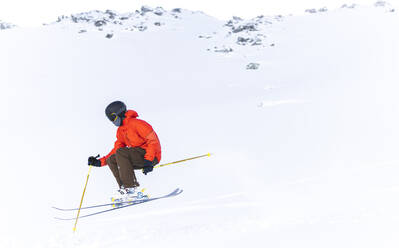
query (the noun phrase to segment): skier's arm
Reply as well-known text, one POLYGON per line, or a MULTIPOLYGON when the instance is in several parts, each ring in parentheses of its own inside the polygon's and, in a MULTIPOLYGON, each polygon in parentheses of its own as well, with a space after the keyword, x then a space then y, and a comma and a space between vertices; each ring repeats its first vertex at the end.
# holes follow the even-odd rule
POLYGON ((102 166, 103 166, 107 165, 107 160, 111 155, 115 154, 115 153, 118 149, 126 146, 121 136, 118 131, 117 135, 117 139, 114 144, 114 147, 109 154, 101 158, 100 157, 101 165, 102 166))
POLYGON ((160 143, 158 138, 157 135, 153 129, 151 125, 143 121, 138 125, 137 130, 138 134, 143 138, 146 140, 147 147, 146 152, 144 159, 151 161, 153 161, 155 157, 156 152, 160 150, 160 143))

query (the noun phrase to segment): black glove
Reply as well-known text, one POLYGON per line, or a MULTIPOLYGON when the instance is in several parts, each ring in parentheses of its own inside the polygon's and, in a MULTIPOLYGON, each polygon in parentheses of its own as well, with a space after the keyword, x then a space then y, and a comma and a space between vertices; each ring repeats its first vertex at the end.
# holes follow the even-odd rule
POLYGON ((153 162, 152 162, 148 160, 144 160, 144 165, 143 170, 142 170, 145 175, 150 172, 153 171, 153 166, 154 168, 153 162))
POLYGON ((98 161, 99 155, 95 156, 97 157, 91 156, 88 158, 88 165, 91 166, 97 167, 101 167, 101 162, 99 159, 98 161))

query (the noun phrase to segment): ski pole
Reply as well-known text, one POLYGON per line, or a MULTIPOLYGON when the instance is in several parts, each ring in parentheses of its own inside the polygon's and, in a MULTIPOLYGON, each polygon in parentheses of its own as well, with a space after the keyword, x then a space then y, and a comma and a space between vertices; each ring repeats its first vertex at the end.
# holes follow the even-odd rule
POLYGON ((168 163, 155 166, 154 168, 164 167, 165 166, 174 164, 183 162, 195 159, 204 157, 209 156, 207 157, 211 156, 211 153, 210 153, 203 155, 194 157, 181 160, 173 162, 168 163))
MULTIPOLYGON (((90 174, 92 167, 90 164, 88 173, 84 188, 80 203, 77 215, 73 229, 73 232, 76 232, 76 228, 80 213, 80 212, 82 205, 83 201, 87 186, 90 174)), ((96 158, 100 157, 98 156, 100 155, 96 156, 96 158)))

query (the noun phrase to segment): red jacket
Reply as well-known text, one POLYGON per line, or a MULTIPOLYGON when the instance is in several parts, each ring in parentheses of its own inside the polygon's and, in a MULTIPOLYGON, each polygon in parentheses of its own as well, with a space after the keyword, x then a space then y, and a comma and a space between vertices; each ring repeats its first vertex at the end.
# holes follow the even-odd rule
POLYGON ((157 158, 158 162, 161 161, 161 148, 159 140, 156 134, 151 125, 144 121, 139 119, 137 119, 138 115, 136 111, 132 110, 128 110, 125 115, 127 117, 123 120, 123 124, 118 128, 116 137, 118 137, 111 152, 106 156, 100 158, 101 164, 102 166, 107 165, 106 160, 117 151, 117 149, 124 147, 140 147, 146 150, 145 159, 151 161, 157 158))

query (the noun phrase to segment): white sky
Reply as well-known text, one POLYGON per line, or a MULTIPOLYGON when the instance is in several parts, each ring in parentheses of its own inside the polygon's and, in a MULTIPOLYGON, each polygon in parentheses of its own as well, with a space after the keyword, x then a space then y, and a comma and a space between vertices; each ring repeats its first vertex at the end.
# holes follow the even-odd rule
MULTIPOLYGON (((296 14, 301 13, 308 8, 314 8, 327 7, 332 10, 339 7, 345 3, 349 4, 354 3, 364 5, 370 5, 378 0, 262 0, 163 0, 94 0, 1 0, 0 5, 0 20, 13 23, 22 26, 35 26, 50 22, 55 21, 58 16, 81 12, 95 9, 102 10, 110 9, 120 12, 129 12, 138 9, 143 5, 153 6, 151 7, 161 6, 167 9, 178 7, 194 10, 200 10, 212 16, 222 19, 227 19, 234 15, 246 18, 251 18, 259 15, 296 14)), ((397 7, 398 0, 390 0, 389 2, 397 7)))

